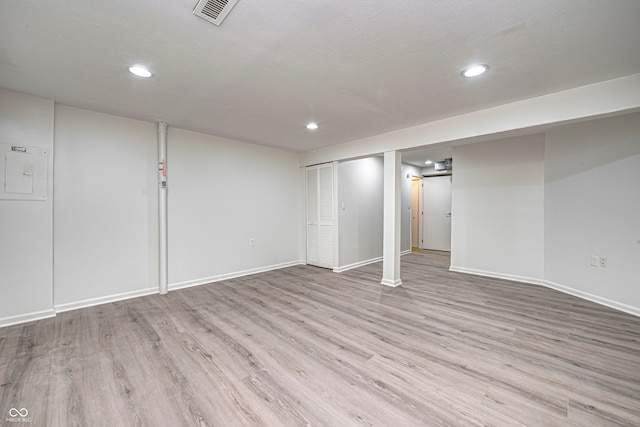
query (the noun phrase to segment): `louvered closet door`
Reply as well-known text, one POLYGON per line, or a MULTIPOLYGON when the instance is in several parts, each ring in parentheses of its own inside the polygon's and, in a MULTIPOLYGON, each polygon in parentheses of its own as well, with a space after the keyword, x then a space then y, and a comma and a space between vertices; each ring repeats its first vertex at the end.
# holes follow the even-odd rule
POLYGON ((307 263, 313 265, 329 268, 333 268, 333 164, 326 164, 307 168, 306 173, 307 208, 307 263))

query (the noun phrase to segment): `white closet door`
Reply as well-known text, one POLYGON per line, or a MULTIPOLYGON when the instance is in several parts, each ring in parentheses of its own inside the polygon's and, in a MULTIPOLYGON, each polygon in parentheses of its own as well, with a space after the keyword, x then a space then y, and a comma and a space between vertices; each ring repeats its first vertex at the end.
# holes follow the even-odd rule
POLYGON ((333 268, 333 189, 333 164, 326 164, 306 168, 307 207, 307 263, 313 265, 329 268, 333 268))

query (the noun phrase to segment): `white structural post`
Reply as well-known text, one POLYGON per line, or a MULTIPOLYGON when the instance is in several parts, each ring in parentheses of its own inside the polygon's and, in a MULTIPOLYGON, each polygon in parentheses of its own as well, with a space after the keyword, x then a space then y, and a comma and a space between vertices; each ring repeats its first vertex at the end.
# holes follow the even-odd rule
POLYGON ((384 152, 384 191, 383 230, 383 276, 381 284, 394 287, 401 285, 400 272, 401 230, 401 153, 394 151, 384 152))
POLYGON ((166 158, 167 146, 167 124, 161 121, 158 125, 158 141, 159 169, 159 191, 158 195, 159 205, 159 293, 163 295, 168 293, 168 261, 167 238, 167 162, 166 158))

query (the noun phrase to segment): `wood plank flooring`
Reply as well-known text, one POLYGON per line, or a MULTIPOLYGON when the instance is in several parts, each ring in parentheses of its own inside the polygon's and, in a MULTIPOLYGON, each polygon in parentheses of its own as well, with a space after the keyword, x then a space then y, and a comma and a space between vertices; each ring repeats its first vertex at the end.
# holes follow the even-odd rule
POLYGON ((640 319, 543 287, 448 272, 448 254, 433 252, 402 256, 402 287, 390 288, 380 286, 381 264, 374 264, 339 274, 309 266, 300 266, 212 284, 63 313, 54 318, 0 329, 0 425, 20 425, 9 415, 10 408, 27 409, 31 426, 420 426, 523 426, 640 426, 640 319))

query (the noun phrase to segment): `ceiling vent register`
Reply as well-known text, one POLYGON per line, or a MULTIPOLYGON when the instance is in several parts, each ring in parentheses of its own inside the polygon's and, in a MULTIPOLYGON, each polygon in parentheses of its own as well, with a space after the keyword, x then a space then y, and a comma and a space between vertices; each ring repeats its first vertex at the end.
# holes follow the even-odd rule
POLYGON ((193 14, 216 25, 220 25, 225 18, 238 1, 239 0, 199 0, 193 12, 193 14))

